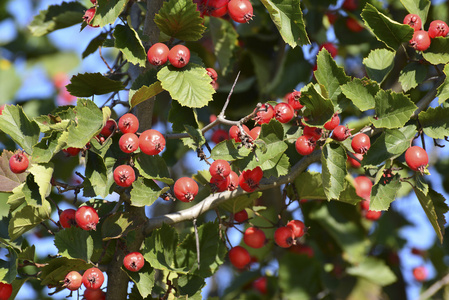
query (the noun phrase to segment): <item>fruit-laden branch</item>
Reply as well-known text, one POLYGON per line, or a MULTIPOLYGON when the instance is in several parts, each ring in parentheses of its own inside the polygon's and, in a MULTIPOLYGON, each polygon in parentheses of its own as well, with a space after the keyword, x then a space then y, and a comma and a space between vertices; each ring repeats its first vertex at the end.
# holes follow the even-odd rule
MULTIPOLYGON (((169 224, 176 224, 188 220, 192 220, 209 210, 213 209, 222 203, 231 199, 247 193, 241 189, 239 189, 232 191, 227 191, 210 195, 199 203, 187 209, 176 212, 155 217, 148 220, 144 228, 144 234, 149 235, 153 229, 161 227, 163 223, 169 224)), ((304 157, 292 167, 289 174, 276 178, 265 179, 260 182, 259 186, 259 190, 265 190, 293 182, 296 177, 307 169, 310 164, 320 161, 321 151, 316 151, 313 153, 304 157)))

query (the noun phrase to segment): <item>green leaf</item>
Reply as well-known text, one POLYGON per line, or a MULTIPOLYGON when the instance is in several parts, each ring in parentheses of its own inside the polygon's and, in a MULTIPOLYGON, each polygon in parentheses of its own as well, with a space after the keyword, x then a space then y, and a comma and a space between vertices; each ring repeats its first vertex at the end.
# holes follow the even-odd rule
POLYGON ((403 5, 407 10, 410 14, 416 14, 421 18, 422 24, 425 24, 427 19, 428 13, 431 3, 431 1, 427 0, 400 0, 403 5))
POLYGON ((341 192, 345 189, 344 183, 344 179, 347 173, 346 164, 347 157, 346 153, 344 149, 340 144, 334 143, 326 143, 322 149, 322 154, 321 158, 323 183, 324 191, 328 200, 334 199, 338 199, 341 192))
POLYGON ((371 193, 369 209, 377 211, 384 210, 388 210, 391 202, 395 200, 398 192, 401 187, 400 176, 399 174, 395 174, 393 177, 386 179, 385 177, 381 177, 379 181, 373 185, 371 193))
POLYGON ((74 75, 71 79, 71 83, 66 86, 67 90, 71 95, 79 97, 90 97, 94 95, 100 95, 119 91, 124 89, 123 82, 119 81, 112 80, 106 77, 99 73, 86 73, 82 74, 74 75))
POLYGON ((416 106, 406 95, 402 94, 395 93, 390 90, 387 91, 381 90, 376 94, 375 100, 376 100, 375 110, 377 119, 370 118, 374 126, 380 128, 390 128, 388 129, 403 127, 410 118, 413 113, 417 108, 416 106))
POLYGON ((300 0, 261 0, 262 4, 266 7, 271 18, 285 42, 293 48, 307 44, 310 44, 305 27, 303 16, 300 5, 300 0))
POLYGON ((236 143, 233 139, 231 140, 225 140, 216 145, 212 150, 211 154, 211 158, 215 160, 222 159, 228 161, 233 161, 242 159, 248 156, 251 152, 251 150, 245 147, 239 147, 241 148, 236 147, 236 143))
POLYGON ((364 156, 362 162, 362 166, 376 166, 381 164, 387 160, 398 156, 405 152, 410 146, 410 142, 416 134, 416 125, 409 125, 396 129, 386 129, 375 141, 371 146, 369 150, 364 156))
POLYGON ((432 64, 434 65, 441 64, 445 64, 449 63, 449 38, 447 37, 436 37, 431 40, 431 42, 430 46, 427 50, 423 52, 423 57, 432 64))
POLYGON ((194 275, 182 275, 177 278, 177 285, 180 291, 180 294, 188 296, 188 299, 195 300, 199 300, 203 299, 201 294, 201 290, 205 285, 206 284, 204 278, 194 275))
POLYGON ((417 174, 416 179, 416 188, 420 190, 424 195, 427 195, 429 191, 429 185, 425 182, 424 177, 423 175, 419 174, 417 174))
POLYGON ((199 108, 205 106, 212 100, 212 96, 215 92, 215 91, 210 83, 210 78, 205 69, 205 68, 193 63, 190 63, 181 69, 178 69, 172 66, 165 66, 158 72, 157 77, 161 82, 162 88, 168 91, 173 99, 178 101, 183 106, 194 108, 199 108))
POLYGON ((34 163, 48 163, 53 157, 57 153, 66 147, 66 142, 61 139, 62 132, 53 131, 50 136, 43 137, 40 142, 39 142, 33 146, 33 154, 30 160, 34 163))
POLYGON ((44 201, 41 207, 37 207, 27 206, 23 207, 20 211, 16 212, 10 221, 8 230, 11 241, 20 237, 26 232, 32 229, 38 225, 42 222, 50 218, 51 212, 51 207, 48 201, 44 201))
POLYGON ((109 24, 115 23, 117 19, 122 12, 126 6, 129 0, 97 0, 97 8, 95 16, 90 24, 93 26, 98 26, 103 27, 109 24))
POLYGON ((128 25, 123 25, 117 24, 113 34, 115 38, 115 47, 120 50, 123 54, 125 59, 129 62, 136 65, 140 65, 141 67, 145 67, 147 56, 143 45, 136 31, 128 25))
POLYGON ((155 96, 163 91, 161 83, 157 78, 157 69, 151 69, 146 72, 140 75, 133 84, 129 93, 129 101, 131 108, 155 96))
POLYGON ((86 160, 86 166, 85 175, 88 183, 95 193, 95 194, 104 198, 111 193, 111 188, 114 182, 112 173, 107 170, 105 163, 102 157, 95 153, 91 151, 87 151, 86 160))
POLYGON ((199 148, 206 143, 206 140, 202 133, 202 131, 193 127, 189 125, 184 125, 185 129, 185 130, 190 137, 191 138, 183 138, 182 140, 184 145, 192 149, 193 150, 195 150, 199 148))
POLYGON ((425 134, 432 138, 437 139, 443 139, 449 135, 449 107, 443 107, 439 106, 434 108, 430 107, 425 111, 420 112, 418 117, 425 134))
POLYGON ((58 253, 64 257, 76 259, 77 258, 81 259, 85 261, 90 261, 94 248, 94 244, 93 239, 89 232, 77 227, 70 227, 60 231, 55 234, 54 244, 58 249, 58 253))
POLYGON ((22 80, 20 76, 19 76, 13 63, 10 63, 8 60, 4 59, 2 61, 2 67, 0 70, 0 81, 1 85, 0 92, 0 105, 6 104, 13 100, 17 92, 20 88, 22 84, 22 80))
POLYGON ((100 47, 102 46, 105 41, 107 37, 107 33, 100 33, 99 35, 92 39, 84 51, 83 50, 82 57, 83 59, 92 54, 100 47))
POLYGON ((289 158, 285 153, 282 153, 271 159, 267 160, 262 163, 260 167, 261 167, 264 173, 264 177, 268 178, 272 176, 275 177, 279 177, 285 175, 287 175, 290 169, 290 165, 289 158))
POLYGON ((41 202, 45 201, 46 197, 48 197, 52 189, 51 181, 54 169, 54 167, 53 163, 47 163, 45 164, 38 164, 32 165, 32 167, 28 169, 30 173, 34 175, 34 180, 38 186, 39 188, 39 193, 41 198, 41 202))
POLYGON ((446 64, 443 70, 443 71, 446 76, 445 81, 438 87, 438 91, 436 97, 440 98, 439 99, 438 103, 441 104, 446 101, 449 97, 449 64, 446 64))
POLYGON ((341 90, 345 96, 351 100, 356 107, 363 111, 375 108, 375 96, 380 89, 379 85, 377 83, 366 78, 361 79, 355 78, 353 80, 341 86, 341 90))
POLYGON ((64 257, 60 257, 49 260, 48 262, 42 269, 39 277, 42 281, 41 284, 45 286, 46 285, 59 286, 61 282, 70 271, 77 270, 85 270, 93 266, 80 259, 71 259, 64 257))
POLYGON ((238 35, 232 23, 224 19, 220 18, 210 18, 209 26, 214 46, 214 53, 223 74, 228 73, 233 55, 234 50, 237 48, 238 40, 238 35))
POLYGON ((294 181, 295 186, 298 199, 317 200, 322 200, 327 199, 326 195, 324 192, 322 181, 322 177, 320 173, 308 171, 301 173, 294 181))
POLYGON ((417 62, 413 62, 408 64, 405 68, 401 70, 399 78, 399 82, 401 83, 402 87, 405 92, 409 91, 411 89, 416 87, 424 81, 427 75, 427 67, 424 65, 417 62))
POLYGON ((42 36, 49 33, 59 29, 66 28, 71 26, 82 22, 84 13, 86 9, 81 3, 77 2, 62 2, 61 5, 50 5, 47 10, 40 11, 38 15, 34 17, 33 21, 28 25, 28 28, 34 36, 42 36))
POLYGON ((369 77, 379 83, 383 82, 383 81, 393 68, 394 66, 394 62, 395 52, 384 49, 376 49, 371 51, 367 58, 362 59, 365 66, 366 71, 369 77))
MULTIPOLYGON (((39 187, 35 180, 35 176, 33 174, 29 174, 24 185, 22 186, 21 191, 22 191, 25 198, 27 204, 34 207, 41 207, 45 198, 42 197, 39 191, 39 187)), ((17 190, 13 190, 14 193, 17 193, 17 190)))
MULTIPOLYGON (((0 260, 0 281, 3 282, 11 283, 16 279, 18 272, 17 273, 18 265, 18 257, 17 253, 14 249, 10 247, 5 247, 8 249, 8 253, 7 260, 0 260)), ((4 248, 3 244, 1 248, 4 248)))
POLYGON ((28 174, 25 172, 20 174, 16 174, 11 171, 9 165, 9 160, 15 153, 5 150, 4 149, 0 157, 0 192, 12 192, 14 188, 15 188, 25 181, 28 174))
POLYGON ((171 186, 174 182, 170 175, 170 174, 164 159, 160 156, 156 155, 155 156, 145 155, 141 154, 135 161, 135 166, 139 171, 144 178, 157 180, 165 183, 171 186))
POLYGON ((146 262, 142 269, 138 272, 133 272, 126 270, 126 274, 127 273, 129 278, 134 282, 141 296, 145 299, 150 295, 154 285, 155 281, 156 270, 153 268, 146 262))
POLYGON ((107 217, 103 222, 101 228, 101 232, 103 241, 108 241, 108 240, 121 238, 125 232, 130 226, 132 224, 132 220, 130 218, 128 213, 123 213, 119 212, 114 214, 107 217))
POLYGON ((442 244, 445 231, 445 226, 446 222, 444 214, 448 212, 449 208, 445 202, 444 196, 432 189, 429 189, 427 196, 418 189, 414 189, 420 203, 423 208, 439 239, 442 244))
POLYGON ((253 192, 255 193, 246 194, 233 198, 232 198, 227 201, 226 201, 219 205, 219 207, 228 211, 232 213, 235 213, 240 211, 248 207, 252 207, 254 205, 254 201, 260 197, 262 196, 262 192, 253 192))
POLYGON ((133 184, 133 188, 131 191, 131 202, 133 206, 141 207, 145 206, 149 206, 153 204, 157 200, 161 194, 167 192, 170 188, 165 186, 162 190, 152 179, 141 178, 143 177, 139 177, 133 184))
POLYGON ((171 38, 187 41, 196 41, 201 38, 206 28, 203 24, 204 19, 200 17, 200 13, 197 9, 197 5, 191 0, 169 0, 164 3, 158 14, 155 15, 154 21, 160 30, 171 38))
POLYGON ((304 112, 304 116, 310 118, 306 121, 307 125, 314 126, 322 126, 331 119, 334 113, 334 107, 332 101, 324 98, 316 89, 314 85, 311 83, 301 90, 301 96, 299 101, 306 107, 304 112))
POLYGON ((362 11, 361 15, 366 24, 371 30, 379 41, 383 42, 384 44, 392 50, 397 50, 402 43, 408 42, 412 39, 414 30, 408 25, 400 23, 392 19, 381 13, 371 4, 367 3, 362 11))
POLYGON ((364 278, 372 282, 381 286, 386 286, 394 283, 397 279, 396 275, 393 272, 387 264, 386 266, 385 261, 380 259, 372 257, 366 257, 366 259, 356 265, 351 266, 346 269, 348 274, 354 276, 364 278))
POLYGON ((6 105, 3 110, 2 115, 0 115, 0 130, 11 137, 19 146, 23 148, 27 153, 31 155, 33 150, 33 146, 38 142, 39 138, 40 131, 39 127, 36 122, 30 121, 23 111, 23 108, 20 106, 6 105))
POLYGON ((191 108, 183 106, 177 101, 172 101, 171 106, 168 117, 168 121, 172 123, 172 128, 173 132, 185 132, 185 125, 189 125, 194 128, 199 128, 197 114, 195 110, 191 108))

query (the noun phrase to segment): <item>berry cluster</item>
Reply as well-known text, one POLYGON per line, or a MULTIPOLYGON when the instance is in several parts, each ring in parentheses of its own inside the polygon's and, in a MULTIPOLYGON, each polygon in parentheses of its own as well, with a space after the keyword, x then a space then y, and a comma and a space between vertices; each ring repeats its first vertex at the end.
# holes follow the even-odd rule
POLYGON ((219 18, 224 17, 227 13, 230 18, 234 21, 238 23, 246 23, 250 21, 254 17, 252 3, 248 0, 196 0, 194 1, 197 5, 197 10, 201 12, 201 16, 211 16, 219 18))
POLYGON ((150 48, 147 53, 147 58, 150 63, 155 66, 160 66, 165 64, 168 60, 173 66, 177 68, 181 68, 185 66, 189 63, 190 59, 190 50, 185 46, 180 44, 175 46, 170 49, 163 43, 154 43, 150 48))
POLYGON ((449 32, 449 28, 447 24, 443 21, 439 20, 435 20, 431 22, 429 26, 428 31, 422 30, 422 20, 418 15, 414 14, 409 14, 404 17, 403 24, 406 24, 410 26, 414 29, 414 33, 412 38, 409 43, 414 49, 420 51, 424 51, 429 48, 431 43, 431 39, 438 37, 446 37, 449 32))
POLYGON ((83 284, 86 289, 84 293, 84 299, 89 300, 98 300, 105 299, 106 294, 100 289, 104 281, 104 276, 102 271, 95 267, 93 267, 84 271, 83 276, 77 271, 71 271, 64 277, 63 287, 65 287, 71 291, 75 291, 79 289, 83 284))

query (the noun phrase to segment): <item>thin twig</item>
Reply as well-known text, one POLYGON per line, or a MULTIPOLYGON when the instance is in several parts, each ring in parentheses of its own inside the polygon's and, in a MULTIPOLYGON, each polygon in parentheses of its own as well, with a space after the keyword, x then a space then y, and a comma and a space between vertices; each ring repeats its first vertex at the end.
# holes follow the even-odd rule
POLYGON ((197 223, 197 218, 193 219, 194 230, 196 243, 197 257, 198 271, 200 268, 200 248, 198 232, 197 223))
POLYGON ((225 117, 225 112, 230 101, 231 96, 233 92, 239 77, 240 73, 240 71, 239 71, 229 93, 225 103, 222 109, 222 110, 219 115, 220 116, 223 118, 225 117))
POLYGON ((107 67, 112 73, 113 71, 113 70, 109 65, 103 56, 101 50, 102 52, 102 48, 100 45, 99 49, 99 53, 100 57, 103 61, 107 67))
POLYGON ((446 274, 443 278, 436 282, 432 285, 426 290, 421 294, 418 300, 423 300, 431 298, 434 294, 440 290, 440 289, 449 284, 449 274, 446 274))

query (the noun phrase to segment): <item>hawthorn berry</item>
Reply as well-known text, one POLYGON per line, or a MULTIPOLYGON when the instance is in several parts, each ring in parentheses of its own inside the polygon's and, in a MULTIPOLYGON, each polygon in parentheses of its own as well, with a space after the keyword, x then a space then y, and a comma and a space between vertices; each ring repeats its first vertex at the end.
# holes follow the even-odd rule
POLYGON ((127 165, 120 165, 114 169, 113 176, 114 180, 116 184, 122 187, 128 187, 132 185, 136 178, 134 169, 131 166, 127 165))
POLYGON ((178 199, 183 202, 191 202, 195 197, 198 193, 198 185, 192 178, 186 177, 181 177, 175 182, 174 187, 174 193, 177 199, 178 199))
POLYGON ((138 252, 131 252, 124 257, 123 263, 126 269, 133 272, 137 272, 144 266, 145 262, 144 258, 142 254, 138 252))
POLYGON ((139 144, 140 150, 144 153, 148 155, 156 155, 160 153, 165 147, 166 143, 165 137, 158 131, 154 129, 150 129, 145 131, 140 135, 139 140, 139 144))
POLYGON ((320 46, 319 50, 320 52, 323 48, 325 49, 331 54, 332 58, 335 58, 336 55, 337 57, 338 51, 334 44, 330 42, 326 42, 320 46))
POLYGON ((228 4, 228 13, 232 20, 238 23, 246 23, 250 21, 254 17, 252 4, 247 0, 231 0, 228 4))
POLYGON ((360 197, 366 200, 370 199, 371 190, 373 185, 372 181, 367 177, 363 175, 359 176, 354 179, 356 194, 360 197))
POLYGON ((304 107, 300 102, 299 100, 301 96, 301 92, 299 91, 294 91, 286 95, 287 101, 293 108, 293 109, 298 110, 302 109, 304 107))
POLYGON ((321 128, 315 127, 305 126, 303 130, 303 135, 307 136, 312 137, 316 140, 318 140, 321 138, 323 130, 321 128))
POLYGON ((352 149, 357 153, 361 154, 365 154, 369 149, 371 145, 369 136, 363 133, 358 133, 360 134, 355 135, 352 140, 351 143, 352 149))
POLYGON ((445 37, 447 36, 449 31, 449 27, 446 22, 439 20, 435 20, 431 22, 429 26, 428 33, 430 38, 441 37, 445 37))
POLYGON ((245 191, 250 192, 254 192, 258 187, 258 185, 263 176, 263 172, 261 168, 259 166, 251 170, 246 170, 241 173, 239 177, 239 184, 241 188, 245 191))
POLYGON ((229 135, 228 131, 227 131, 223 129, 218 129, 214 131, 211 138, 212 142, 213 142, 216 144, 217 144, 225 140, 229 139, 229 135))
POLYGON ((368 220, 374 221, 378 220, 381 216, 382 215, 382 211, 367 210, 364 215, 364 217, 368 220))
POLYGON ((136 116, 130 113, 126 113, 121 117, 120 118, 118 122, 118 127, 119 129, 123 134, 128 133, 136 133, 139 127, 139 121, 136 116))
POLYGON ((93 207, 87 206, 82 206, 77 209, 77 210, 75 214, 75 219, 78 226, 84 230, 88 231, 92 230, 96 230, 96 225, 97 225, 99 221, 99 217, 97 212, 93 207))
POLYGON ((413 275, 416 280, 421 282, 426 280, 428 275, 427 273, 427 269, 423 266, 418 266, 413 269, 413 275))
POLYGON ((228 189, 229 181, 229 176, 224 178, 222 177, 219 178, 215 177, 211 177, 209 184, 210 184, 212 193, 218 192, 222 192, 228 189))
POLYGON ((227 190, 232 191, 238 188, 239 182, 239 177, 236 172, 233 171, 232 170, 227 178, 228 179, 227 184, 228 182, 227 190))
POLYGON ((339 141, 343 141, 348 138, 351 134, 349 129, 346 126, 342 125, 338 125, 333 131, 331 136, 334 140, 339 141))
POLYGON ((228 254, 231 264, 235 267, 239 269, 242 269, 251 262, 251 258, 247 250, 241 246, 236 246, 229 250, 228 254))
POLYGON ((149 49, 147 53, 147 58, 150 64, 151 64, 155 66, 160 66, 166 63, 168 59, 168 56, 169 50, 168 46, 163 43, 154 43, 149 49))
POLYGON ((418 30, 416 31, 415 31, 412 38, 409 43, 414 49, 420 51, 424 51, 428 49, 430 47, 431 41, 430 37, 427 31, 422 30, 418 30))
POLYGON ((238 223, 242 223, 248 220, 248 214, 246 210, 244 209, 240 211, 235 213, 234 216, 234 220, 238 223))
POLYGON ((347 19, 346 17, 346 27, 351 31, 356 33, 359 32, 363 31, 364 27, 361 25, 360 25, 359 21, 352 17, 348 17, 347 19))
POLYGON ((259 109, 260 110, 256 113, 256 117, 254 119, 258 124, 262 124, 269 123, 274 116, 275 116, 275 112, 273 107, 272 106, 271 104, 265 103, 264 105, 263 103, 259 109))
POLYGON ((265 244, 266 238, 265 233, 261 230, 255 227, 250 227, 248 228, 247 228, 244 234, 243 239, 246 245, 253 248, 260 248, 264 246, 265 244))
POLYGON ((280 227, 275 231, 274 235, 274 239, 277 245, 283 248, 289 248, 293 243, 294 237, 291 228, 284 226, 285 227, 280 227))
POLYGON ((332 131, 333 130, 340 124, 340 119, 338 115, 339 114, 334 114, 331 119, 331 120, 325 123, 324 126, 325 129, 328 130, 332 131))
POLYGON ((85 11, 84 16, 83 14, 83 19, 89 26, 94 27, 98 27, 98 24, 97 26, 93 26, 90 24, 96 13, 96 7, 93 7, 85 11))
POLYGON ((218 159, 220 160, 215 160, 210 166, 209 171, 212 177, 215 178, 225 178, 230 174, 231 170, 231 168, 228 162, 224 160, 222 160, 218 159))
POLYGON ((406 152, 405 153, 405 159, 407 164, 410 168, 411 170, 416 171, 423 173, 429 161, 428 155, 426 151, 422 148, 418 146, 413 146, 409 148, 408 148, 406 152))
POLYGON ((132 153, 138 149, 139 147, 139 137, 134 133, 125 133, 120 137, 119 142, 119 147, 123 153, 132 153))
POLYGON ((418 15, 414 14, 409 14, 404 17, 403 24, 409 25, 411 27, 416 31, 421 30, 422 26, 422 22, 420 17, 418 15))
POLYGON ((292 245, 289 250, 294 253, 301 255, 306 255, 310 258, 314 257, 314 250, 310 246, 302 244, 295 244, 297 245, 292 245))
POLYGON ((358 0, 345 0, 342 5, 342 8, 349 11, 353 11, 357 9, 358 5, 358 0))
POLYGON ((212 81, 216 81, 218 77, 218 75, 215 69, 211 68, 206 68, 207 74, 211 77, 212 81))
POLYGON ((296 150, 300 155, 305 156, 311 154, 315 149, 316 145, 316 141, 313 137, 304 135, 302 135, 296 140, 295 145, 296 150))
POLYGON ((84 292, 83 297, 84 295, 83 299, 88 300, 105 300, 106 298, 106 293, 104 292, 100 289, 86 289, 84 292))
POLYGON ((69 147, 67 148, 62 150, 66 155, 71 156, 77 156, 82 149, 81 148, 69 147))
POLYGON ((302 221, 298 220, 292 220, 287 223, 286 227, 290 228, 292 231, 294 239, 295 238, 299 238, 303 236, 305 232, 305 225, 302 221))
POLYGON ((281 102, 276 105, 274 109, 275 113, 274 116, 279 122, 283 123, 287 123, 291 121, 293 119, 294 115, 294 111, 293 107, 289 104, 284 102, 281 102))
POLYGON ((0 282, 0 300, 8 300, 12 293, 13 289, 11 284, 0 282))
POLYGON ((229 0, 208 0, 210 1, 206 1, 205 9, 205 14, 208 15, 219 18, 223 16, 227 13, 228 9, 228 4, 229 0))
POLYGON ((79 272, 75 271, 70 271, 65 277, 64 281, 63 286, 72 291, 78 290, 81 287, 82 283, 82 277, 79 272))
POLYGON ((116 124, 115 120, 109 119, 106 123, 104 127, 102 129, 100 133, 103 137, 107 138, 108 137, 115 131, 117 127, 117 122, 116 124))
MULTIPOLYGON (((242 135, 238 126, 234 125, 229 129, 229 137, 233 139, 237 142, 241 142, 241 135, 242 135)), ((248 127, 247 126, 243 124, 242 127, 244 129, 245 133, 249 135, 250 131, 248 127)))
MULTIPOLYGON (((353 158, 349 155, 347 155, 347 160, 350 165, 354 168, 359 168, 361 167, 361 163, 357 161, 357 160, 353 158)), ((357 153, 353 153, 353 154, 358 160, 362 161, 363 157, 363 154, 357 153)))
POLYGON ((186 46, 182 45, 177 45, 173 47, 169 51, 168 55, 168 59, 173 66, 177 68, 181 68, 188 64, 188 63, 190 59, 190 52, 188 48, 186 46))
POLYGON ((264 275, 263 277, 260 277, 257 279, 252 283, 253 288, 258 291, 262 294, 267 294, 267 279, 264 275))
POLYGON ((75 214, 76 216, 76 210, 74 209, 64 209, 59 216, 59 222, 63 228, 69 228, 73 226, 76 226, 77 224, 75 214))
POLYGON ((95 290, 96 289, 100 289, 104 281, 104 276, 100 269, 96 268, 97 267, 92 267, 84 272, 82 279, 82 282, 86 289, 91 289, 95 290))
POLYGON ((18 174, 25 172, 29 165, 29 161, 28 158, 23 151, 22 151, 15 153, 9 160, 9 167, 10 169, 13 173, 18 174))

